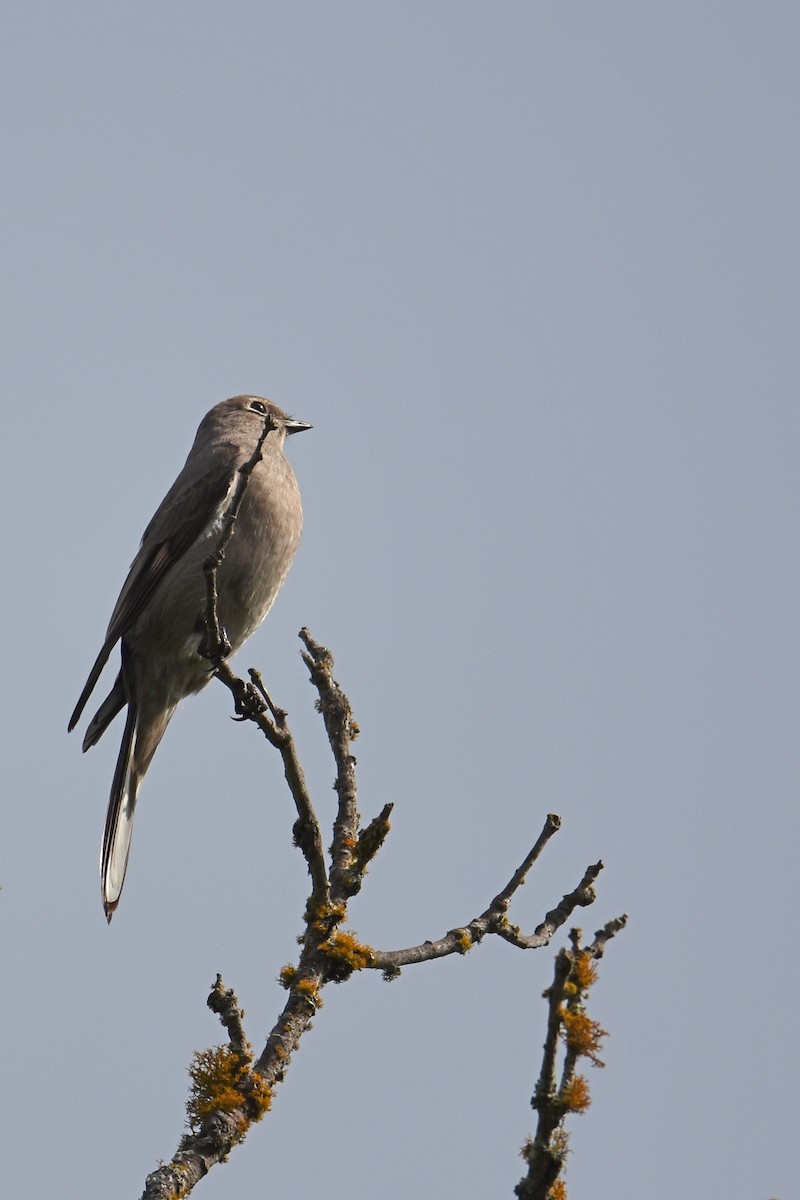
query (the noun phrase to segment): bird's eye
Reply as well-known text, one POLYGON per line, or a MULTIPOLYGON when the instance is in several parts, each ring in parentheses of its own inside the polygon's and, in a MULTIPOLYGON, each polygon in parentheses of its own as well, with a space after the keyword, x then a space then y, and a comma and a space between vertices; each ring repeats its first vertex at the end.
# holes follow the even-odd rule
POLYGON ((255 400, 250 402, 249 406, 249 410, 257 412, 263 415, 266 415, 267 411, 266 405, 260 401, 255 400))

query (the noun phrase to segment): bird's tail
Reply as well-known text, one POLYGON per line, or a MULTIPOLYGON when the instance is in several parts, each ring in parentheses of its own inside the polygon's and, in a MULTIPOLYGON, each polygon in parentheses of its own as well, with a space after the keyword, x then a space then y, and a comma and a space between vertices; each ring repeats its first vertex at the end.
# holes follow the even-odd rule
POLYGON ((140 779, 136 764, 136 752, 138 723, 138 707, 133 700, 129 700, 126 723, 113 780, 106 820, 101 859, 102 898, 106 918, 110 922, 119 902, 124 882, 130 848, 134 815, 140 779))
POLYGON ((88 726, 82 746, 84 752, 96 744, 110 723, 128 702, 122 670, 120 670, 111 691, 102 704, 88 726))

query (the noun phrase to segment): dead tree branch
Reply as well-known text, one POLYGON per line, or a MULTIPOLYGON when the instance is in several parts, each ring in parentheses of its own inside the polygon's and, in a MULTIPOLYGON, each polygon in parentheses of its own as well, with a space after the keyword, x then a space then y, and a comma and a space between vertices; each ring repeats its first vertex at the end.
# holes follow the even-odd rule
MULTIPOLYGON (((392 979, 402 967, 468 951, 491 933, 526 951, 546 946, 575 910, 595 902, 594 886, 603 864, 589 866, 577 886, 549 911, 530 934, 508 921, 510 903, 561 823, 558 816, 550 813, 528 855, 482 913, 439 938, 409 948, 381 951, 364 944, 345 926, 349 899, 360 890, 367 868, 388 835, 391 804, 362 828, 356 805, 356 775, 351 743, 358 731, 349 701, 333 676, 333 656, 304 629, 299 633, 305 649, 302 656, 317 694, 335 767, 338 803, 328 864, 324 857, 321 828, 309 795, 285 712, 273 702, 259 674, 251 670, 249 683, 236 676, 224 660, 218 661, 214 672, 232 693, 237 717, 255 724, 282 756, 284 772, 297 812, 293 839, 304 856, 312 881, 298 962, 283 969, 280 978, 289 995, 260 1055, 254 1059, 244 1035, 238 1003, 218 978, 208 1002, 228 1031, 229 1045, 197 1054, 192 1069, 193 1091, 189 1107, 191 1127, 171 1162, 158 1168, 148 1178, 142 1200, 166 1200, 186 1195, 214 1164, 223 1161, 246 1134, 249 1126, 269 1109, 275 1087, 284 1079, 293 1055, 321 1005, 321 992, 329 982, 343 982, 358 970, 379 970, 392 979)), ((563 993, 577 950, 560 952, 552 989, 546 1060, 535 1097, 549 1096, 549 1107, 542 1106, 534 1156, 536 1164, 552 1161, 539 1146, 549 1148, 565 1114, 563 1097, 569 1094, 574 1062, 556 1089, 553 1075, 563 993)), ((592 945, 579 953, 599 959, 608 940, 624 923, 624 917, 598 932, 592 945)), ((538 1192, 522 1192, 520 1200, 531 1200, 538 1192)), ((539 1164, 537 1179, 550 1177, 539 1164)))
POLYGON ((561 949, 556 957, 553 982, 543 995, 548 1002, 548 1022, 540 1072, 531 1103, 538 1115, 536 1134, 522 1150, 529 1169, 514 1191, 519 1200, 552 1200, 559 1192, 554 1188, 563 1170, 568 1150, 568 1137, 564 1129, 564 1121, 569 1114, 585 1112, 591 1102, 586 1078, 576 1072, 581 1058, 587 1058, 593 1066, 602 1067, 599 1051, 606 1032, 586 1013, 586 998, 597 976, 595 964, 602 956, 607 942, 625 926, 628 918, 624 915, 609 922, 597 933, 588 947, 581 946, 581 930, 573 929, 570 934, 571 949, 561 949), (560 1075, 557 1068, 559 1047, 563 1044, 564 1050, 560 1075))

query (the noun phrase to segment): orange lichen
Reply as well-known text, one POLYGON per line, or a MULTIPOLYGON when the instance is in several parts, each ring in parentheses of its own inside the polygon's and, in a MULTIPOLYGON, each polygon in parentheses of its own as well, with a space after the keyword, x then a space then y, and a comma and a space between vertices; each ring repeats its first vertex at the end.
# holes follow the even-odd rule
POLYGON ((468 930, 464 928, 460 928, 456 930, 458 943, 458 953, 465 954, 471 950, 474 944, 473 940, 468 930))
POLYGON ((336 982, 340 982, 349 977, 352 972, 364 969, 373 962, 373 950, 367 945, 361 944, 351 931, 338 931, 319 945, 319 949, 327 956, 332 965, 331 978, 336 982))
POLYGON ((581 991, 585 991, 595 983, 597 978, 597 969, 591 954, 587 949, 577 953, 574 957, 570 973, 570 979, 575 982, 581 991))
POLYGON ((270 1110, 273 1096, 273 1090, 264 1077, 258 1071, 252 1071, 249 1076, 248 1087, 248 1110, 253 1122, 260 1121, 266 1113, 270 1110))
POLYGON ((340 903, 325 903, 317 905, 307 916, 314 930, 319 933, 325 933, 346 915, 346 908, 344 904, 340 903))
POLYGON ((586 1111, 591 1103, 588 1083, 584 1076, 576 1075, 565 1087, 561 1092, 558 1099, 565 1110, 578 1113, 586 1111))
POLYGON ((286 964, 279 973, 278 980, 282 987, 288 990, 290 989, 297 975, 297 968, 291 964, 286 964))
POLYGON ((606 1034, 598 1022, 592 1020, 582 1009, 564 1008, 561 1012, 565 1036, 568 1048, 577 1055, 587 1057, 598 1066, 603 1065, 598 1056, 602 1041, 606 1034))
POLYGON ((205 1119, 218 1111, 235 1115, 237 1140, 242 1140, 250 1124, 261 1119, 271 1106, 272 1090, 261 1075, 251 1069, 252 1058, 235 1052, 228 1044, 195 1052, 189 1071, 191 1083, 187 1109, 188 1125, 196 1133, 205 1119))
POLYGON ((297 993, 302 995, 312 1003, 316 1009, 323 1006, 323 1001, 319 993, 319 984, 316 979, 302 978, 293 984, 293 990, 297 993))

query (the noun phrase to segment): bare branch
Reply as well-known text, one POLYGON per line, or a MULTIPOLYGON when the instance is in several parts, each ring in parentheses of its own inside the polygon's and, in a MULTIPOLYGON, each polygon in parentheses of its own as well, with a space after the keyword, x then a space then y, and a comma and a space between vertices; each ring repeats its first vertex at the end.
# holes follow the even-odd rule
POLYGON ((498 913, 505 913, 509 906, 511 898, 518 888, 524 884, 529 871, 540 855, 542 851, 551 838, 560 829, 561 819, 557 814, 549 813, 547 817, 545 824, 536 842, 528 855, 507 884, 495 898, 490 909, 498 913))
MULTIPOLYGON (((467 951, 491 933, 524 950, 545 946, 577 907, 591 905, 602 862, 589 867, 577 887, 562 898, 530 935, 508 921, 509 904, 560 825, 560 817, 550 813, 532 849, 482 914, 440 938, 408 949, 382 952, 360 943, 354 933, 344 928, 349 899, 361 889, 367 869, 389 832, 390 803, 362 829, 356 803, 356 762, 350 746, 358 731, 348 699, 333 677, 333 656, 304 629, 299 633, 305 648, 302 657, 309 670, 336 767, 335 789, 338 799, 329 864, 324 854, 322 835, 284 711, 273 702, 258 671, 251 670, 248 683, 234 674, 225 660, 225 638, 216 609, 216 573, 233 525, 231 520, 207 565, 208 593, 207 631, 213 671, 232 693, 237 719, 254 723, 282 756, 284 772, 297 812, 293 838, 305 857, 312 880, 298 962, 284 967, 279 977, 289 996, 256 1061, 245 1037, 242 1013, 234 993, 218 977, 207 1001, 228 1032, 228 1045, 196 1053, 191 1069, 192 1087, 188 1108, 190 1128, 173 1159, 149 1176, 143 1200, 165 1200, 187 1195, 214 1164, 224 1160, 271 1104, 274 1088, 283 1080, 294 1053, 322 1003, 321 992, 329 982, 341 983, 359 969, 380 969, 390 979, 404 966, 467 951)), ((546 1164, 558 1158, 552 1137, 564 1115, 578 1053, 568 1049, 560 1083, 555 1082, 556 1041, 563 1026, 565 980, 574 978, 580 948, 574 941, 572 951, 560 951, 552 992, 546 1056, 536 1095, 549 1098, 539 1111, 546 1164)), ((580 951, 584 958, 599 958, 608 939, 624 925, 623 918, 603 926, 588 949, 580 951)), ((246 478, 234 498, 240 505, 246 478)), ((526 1199, 538 1193, 520 1192, 526 1199)))
POLYGON ((215 983, 207 1000, 207 1004, 211 1011, 218 1015, 228 1035, 231 1046, 236 1052, 243 1056, 246 1052, 247 1040, 244 1033, 243 1020, 244 1014, 238 1003, 236 996, 233 990, 224 987, 221 975, 217 974, 215 983))
POLYGON ((520 935, 513 938, 509 937, 509 931, 498 930, 499 934, 519 947, 525 949, 539 948, 548 944, 557 930, 569 919, 576 907, 585 907, 594 903, 596 896, 593 885, 603 868, 603 862, 599 862, 587 868, 581 881, 573 891, 565 895, 557 906, 546 914, 544 921, 539 925, 531 936, 520 935))
POLYGON ((593 958, 598 959, 602 958, 607 942, 612 938, 626 926, 628 919, 627 914, 624 914, 618 918, 613 919, 606 923, 600 930, 596 931, 594 939, 588 948, 593 958))
POLYGON ((220 661, 214 673, 232 692, 238 719, 251 721, 260 729, 267 739, 280 753, 283 761, 284 773, 297 813, 297 819, 293 829, 295 843, 304 855, 312 881, 311 903, 316 906, 328 903, 329 890, 321 830, 310 796, 298 757, 293 737, 286 723, 286 713, 274 706, 265 689, 259 672, 250 671, 252 682, 247 683, 235 674, 226 662, 220 661))
POLYGON ((548 814, 544 827, 532 849, 506 885, 482 914, 441 937, 406 949, 386 951, 373 950, 372 968, 384 971, 391 978, 402 967, 443 957, 455 953, 464 954, 488 934, 495 934, 520 949, 537 949, 548 945, 555 933, 569 918, 576 907, 589 905, 595 901, 593 885, 602 867, 602 862, 587 868, 582 880, 574 890, 563 897, 558 906, 547 913, 544 920, 531 935, 526 935, 507 921, 506 914, 513 894, 524 882, 528 872, 549 840, 560 828, 560 818, 555 814, 548 814))
POLYGON ((359 890, 368 865, 377 854, 382 846, 390 830, 389 818, 393 809, 393 804, 387 803, 378 815, 364 828, 359 833, 356 846, 353 854, 354 878, 357 883, 353 890, 353 895, 359 890))
POLYGON ((332 676, 333 658, 329 650, 315 641, 304 626, 299 635, 307 650, 302 656, 319 696, 319 710, 322 715, 337 770, 334 786, 338 796, 338 809, 335 821, 331 851, 331 898, 334 903, 344 901, 358 890, 360 882, 354 872, 353 848, 358 835, 359 815, 356 805, 356 760, 350 752, 350 742, 358 733, 349 700, 332 676))

